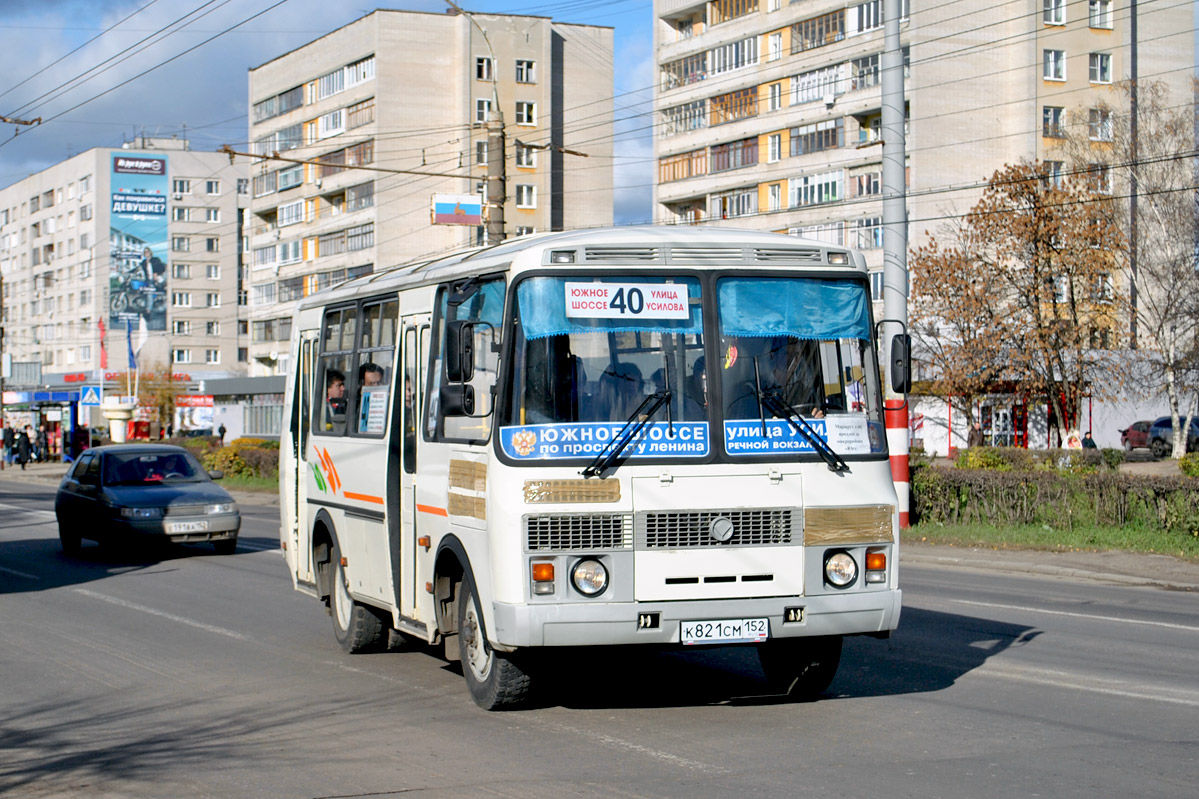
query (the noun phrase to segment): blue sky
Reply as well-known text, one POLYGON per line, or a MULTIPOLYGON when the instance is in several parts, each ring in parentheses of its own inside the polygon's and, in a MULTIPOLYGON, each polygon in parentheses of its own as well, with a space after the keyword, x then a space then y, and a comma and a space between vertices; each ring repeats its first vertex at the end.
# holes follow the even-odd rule
MULTIPOLYGON (((0 115, 24 119, 41 116, 46 122, 35 129, 0 124, 0 186, 6 186, 89 148, 117 146, 143 131, 149 135, 187 135, 194 150, 215 150, 225 143, 244 146, 247 133, 247 70, 350 22, 380 6, 441 13, 448 7, 444 0, 415 0, 383 6, 311 0, 5 0, 0 3, 0 33, 6 45, 0 52, 0 115), (129 47, 133 57, 72 87, 58 87, 129 47), (136 43, 191 13, 191 24, 138 53, 136 43), (193 47, 197 48, 139 77, 135 76, 193 47)), ((648 222, 650 217, 651 143, 646 124, 634 115, 649 108, 652 78, 652 4, 646 0, 568 0, 562 2, 483 0, 459 3, 468 11, 548 16, 563 22, 612 26, 615 33, 615 111, 618 121, 615 148, 615 216, 618 223, 648 222)))

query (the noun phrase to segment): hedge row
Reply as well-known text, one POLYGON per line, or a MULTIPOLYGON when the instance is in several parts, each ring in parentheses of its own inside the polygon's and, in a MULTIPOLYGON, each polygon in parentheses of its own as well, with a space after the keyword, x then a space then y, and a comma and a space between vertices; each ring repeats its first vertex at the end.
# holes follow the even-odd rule
POLYGON ((219 469, 227 476, 273 478, 278 476, 278 442, 259 439, 240 438, 225 446, 219 446, 203 452, 200 456, 206 469, 219 469))
POLYGON ((1072 530, 1074 526, 1133 527, 1199 537, 1199 491, 1192 478, 1137 475, 1106 471, 1079 474, 1071 471, 998 471, 946 468, 922 464, 912 466, 911 495, 914 520, 919 523, 1014 525, 1041 525, 1072 530))

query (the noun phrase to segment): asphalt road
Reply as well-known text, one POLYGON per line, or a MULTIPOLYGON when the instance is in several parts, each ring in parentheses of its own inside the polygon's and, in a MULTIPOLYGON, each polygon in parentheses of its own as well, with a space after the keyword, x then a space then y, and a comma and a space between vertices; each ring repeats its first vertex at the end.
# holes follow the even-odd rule
POLYGON ((1199 749, 1199 593, 937 565, 909 565, 901 571, 906 604, 899 630, 891 640, 851 639, 828 697, 811 704, 788 704, 766 694, 753 650, 733 648, 678 654, 573 652, 557 665, 558 680, 531 710, 486 714, 471 703, 458 669, 421 647, 359 657, 341 654, 322 606, 292 590, 276 543, 277 507, 244 505, 243 545, 234 556, 220 557, 200 546, 168 550, 149 560, 114 559, 87 544, 81 557, 69 560, 59 552, 49 484, 0 482, 0 795, 19 797, 595 797, 1095 797, 1192 797, 1199 749))

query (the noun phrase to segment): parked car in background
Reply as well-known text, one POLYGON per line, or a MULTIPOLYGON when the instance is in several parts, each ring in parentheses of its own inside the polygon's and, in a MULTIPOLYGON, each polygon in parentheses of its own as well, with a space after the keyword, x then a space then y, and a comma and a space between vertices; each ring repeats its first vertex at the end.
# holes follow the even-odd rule
POLYGON ((237 504, 227 492, 212 481, 222 476, 221 472, 207 472, 193 454, 178 446, 154 444, 97 446, 82 453, 63 478, 56 495, 55 510, 63 552, 78 552, 82 538, 104 543, 133 542, 211 542, 218 554, 231 554, 235 551, 241 518, 237 504))
MULTIPOLYGON (((1173 447, 1173 430, 1170 416, 1156 418, 1150 428, 1147 437, 1148 445, 1155 457, 1161 458, 1169 455, 1173 447)), ((1194 451, 1199 448, 1199 417, 1193 417, 1187 436, 1186 451, 1194 451)), ((1185 415, 1179 419, 1181 424, 1185 424, 1185 415)))
POLYGON ((1137 448, 1149 448, 1148 437, 1149 428, 1152 424, 1152 420, 1140 420, 1133 423, 1127 428, 1119 431, 1121 435, 1121 443, 1125 451, 1130 451, 1137 448))

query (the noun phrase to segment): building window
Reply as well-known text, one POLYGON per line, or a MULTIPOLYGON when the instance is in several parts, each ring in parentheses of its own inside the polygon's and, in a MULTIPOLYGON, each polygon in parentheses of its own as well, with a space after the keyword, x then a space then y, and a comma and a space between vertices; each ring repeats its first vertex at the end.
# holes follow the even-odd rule
POLYGON ((372 79, 375 77, 375 57, 372 55, 351 64, 345 66, 346 80, 347 86, 352 87, 372 79))
POLYGON ((844 65, 838 65, 810 71, 791 78, 791 105, 824 100, 832 98, 842 93, 843 89, 844 65))
POLYGON ((883 275, 885 274, 881 271, 869 273, 871 288, 871 300, 876 301, 883 301, 884 284, 883 275))
POLYGON ((1111 55, 1107 53, 1091 53, 1089 56, 1089 79, 1091 83, 1099 83, 1106 84, 1111 83, 1111 55))
POLYGON ((757 136, 725 144, 711 146, 710 171, 714 173, 751 166, 758 163, 758 139, 757 136))
POLYGON ((845 224, 841 222, 831 222, 811 226, 789 229, 788 234, 795 236, 837 246, 844 246, 844 232, 845 224))
POLYGON ((781 32, 777 32, 769 34, 768 41, 768 60, 772 62, 782 58, 782 36, 781 32))
POLYGON ((1049 25, 1064 25, 1066 21, 1065 10, 1066 0, 1043 0, 1043 23, 1049 25))
POLYGON ((172 263, 172 277, 178 279, 186 279, 190 278, 190 264, 176 263, 172 263))
POLYGON ((1103 29, 1112 29, 1112 4, 1111 0, 1089 0, 1089 27, 1103 29))
POLYGON ((248 347, 238 347, 238 362, 243 363, 248 362, 248 347))
POLYGON ((205 239, 207 252, 219 252, 219 238, 215 237, 209 237, 205 239))
POLYGON ((1091 141, 1112 141, 1112 119, 1110 110, 1103 108, 1090 108, 1088 114, 1088 134, 1091 141))
POLYGON ((363 225, 346 229, 346 245, 347 251, 356 251, 368 248, 374 246, 374 227, 373 222, 363 225))
POLYGON ((838 148, 844 146, 844 140, 843 117, 832 120, 828 120, 818 123, 806 125, 791 129, 790 136, 790 156, 796 156, 838 148))
POLYGON ((206 295, 206 306, 211 308, 220 307, 220 294, 217 292, 208 292, 206 295))
POLYGON ((276 217, 276 227, 281 228, 304 222, 304 212, 305 200, 296 200, 294 202, 278 206, 276 217))
POLYGON ((249 180, 245 178, 237 178, 237 195, 244 195, 248 194, 249 188, 249 180))
POLYGON ((353 129, 374 121, 375 117, 375 99, 371 98, 347 107, 346 112, 346 129, 353 129))
POLYGON ((793 54, 817 48, 843 40, 845 36, 845 10, 842 9, 796 23, 791 28, 791 53, 793 54))
POLYGON ((768 163, 774 163, 781 160, 781 134, 772 134, 768 136, 768 163))
POLYGON ((207 349, 205 352, 205 360, 206 364, 220 364, 220 353, 219 349, 207 349))
POLYGON ((208 180, 206 183, 206 193, 209 195, 218 195, 220 192, 220 180, 208 180))
POLYGON ((318 138, 323 139, 339 134, 345 131, 343 110, 339 109, 320 116, 318 120, 318 138))
POLYGON ((172 306, 184 308, 191 307, 191 296, 189 292, 172 292, 172 306))
POLYGON ((173 187, 173 193, 178 194, 190 194, 190 180, 174 178, 172 185, 173 187))
POLYGON ((858 175, 851 178, 851 185, 854 197, 873 196, 881 195, 881 172, 872 172, 858 175))
POLYGON ((324 99, 345 90, 345 72, 344 68, 339 68, 322 76, 317 79, 317 99, 324 99))
POLYGON ((536 104, 531 102, 516 102, 516 123, 519 125, 536 125, 536 104))
POLYGON ((211 223, 215 223, 220 222, 220 208, 206 208, 206 222, 211 223))
POLYGON ((79 214, 80 221, 88 221, 92 219, 93 214, 92 205, 90 204, 80 206, 80 216, 79 214))
POLYGON ((774 83, 769 85, 768 94, 768 111, 777 111, 781 109, 782 83, 774 83))
POLYGON ((781 211, 782 184, 775 183, 768 186, 768 211, 781 211))
POLYGON ((1064 50, 1050 49, 1045 49, 1043 52, 1043 78, 1047 80, 1062 81, 1066 80, 1066 55, 1064 50))
POLYGON ((515 164, 518 167, 533 168, 536 166, 536 150, 531 146, 520 143, 515 144, 515 164))
POLYGON ((757 106, 758 94, 756 86, 711 98, 711 125, 717 125, 737 120, 756 116, 758 112, 757 106))
MULTIPOLYGON (((712 75, 717 75, 757 64, 759 59, 758 46, 758 37, 754 36, 714 47, 710 52, 710 69, 712 75)), ((780 51, 781 49, 781 33, 780 38, 780 51)))
POLYGON ((690 152, 659 159, 659 182, 664 183, 689 178, 707 173, 707 148, 702 148, 690 152))
POLYGON ((712 0, 709 4, 709 16, 710 24, 715 25, 758 12, 759 0, 712 0))
POLYGON ((724 219, 754 215, 758 212, 756 187, 749 187, 711 196, 711 213, 713 218, 724 219))
POLYGON ((536 208, 536 186, 528 184, 516 184, 516 208, 536 208))
POLYGON ((484 123, 488 121, 491 111, 491 100, 487 99, 476 99, 476 110, 475 121, 478 123, 484 123))
POLYGON ((178 335, 190 335, 190 321, 184 320, 175 320, 173 323, 173 334, 178 335))
POLYGON ((1107 195, 1111 195, 1111 174, 1110 167, 1105 164, 1092 163, 1088 167, 1087 174, 1089 185, 1092 191, 1099 194, 1107 195))
POLYGON ((1042 136, 1050 138, 1065 138, 1064 113, 1064 107, 1044 106, 1042 117, 1042 136))
POLYGON ((487 57, 476 57, 476 79, 480 80, 491 81, 493 78, 493 64, 491 58, 487 57))
MULTIPOLYGON (((871 0, 849 9, 849 28, 851 33, 858 34, 879 28, 883 25, 883 15, 882 0, 871 0)), ((907 15, 901 13, 901 18, 907 15)))
POLYGON ((881 249, 883 245, 884 230, 881 217, 871 217, 857 220, 857 247, 864 250, 869 249, 881 249))
POLYGON ((172 238, 172 250, 176 252, 186 252, 190 251, 190 240, 188 237, 176 236, 172 238))
POLYGON ((191 208, 176 206, 172 208, 172 221, 181 222, 186 222, 191 220, 191 208))
POLYGON ((535 82, 534 61, 518 59, 515 62, 515 79, 517 83, 523 83, 530 84, 535 82))
POLYGON ((191 353, 189 349, 173 349, 173 361, 180 364, 191 363, 191 353))
POLYGON ((516 237, 531 235, 536 231, 533 227, 529 226, 517 226, 516 231, 516 237))
POLYGON ((346 208, 347 212, 352 212, 365 209, 374 206, 374 201, 375 185, 373 181, 346 188, 346 208))
POLYGON ((666 91, 702 80, 707 77, 707 52, 701 52, 663 65, 661 69, 661 90, 666 91))
POLYGON ((790 201, 790 208, 803 207, 839 201, 844 195, 843 186, 844 177, 841 169, 829 172, 795 178, 789 181, 790 201))
POLYGON ((1044 161, 1045 183, 1048 187, 1055 189, 1061 189, 1063 184, 1063 178, 1064 162, 1060 161, 1048 161, 1044 161))
POLYGON ((693 102, 664 109, 661 113, 662 117, 662 123, 660 127, 660 137, 665 138, 679 134, 707 127, 708 122, 707 101, 702 99, 693 102))

